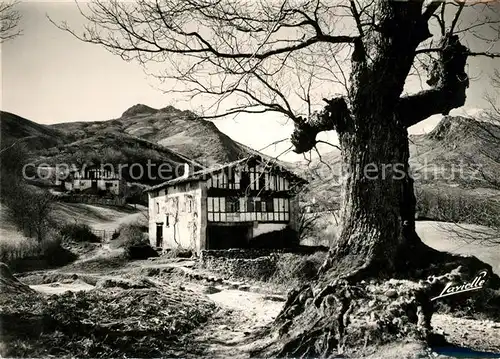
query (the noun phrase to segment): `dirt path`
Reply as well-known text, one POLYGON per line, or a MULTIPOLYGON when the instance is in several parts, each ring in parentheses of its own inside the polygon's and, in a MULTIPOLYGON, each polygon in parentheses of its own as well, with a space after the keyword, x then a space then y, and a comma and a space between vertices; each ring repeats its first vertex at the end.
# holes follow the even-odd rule
POLYGON ((190 334, 191 344, 196 348, 201 348, 204 352, 204 357, 219 358, 246 358, 250 357, 249 351, 252 349, 254 341, 251 335, 274 320, 279 313, 283 306, 284 302, 280 301, 275 301, 263 294, 231 289, 224 289, 217 293, 206 295, 212 300, 221 308, 211 319, 207 324, 199 328, 190 334))
POLYGON ((179 269, 179 277, 165 279, 150 277, 148 279, 160 285, 166 283, 176 286, 181 286, 197 293, 204 294, 216 304, 219 308, 207 323, 188 335, 185 342, 190 344, 186 349, 186 356, 199 356, 200 350, 205 356, 215 358, 245 358, 249 357, 248 351, 251 349, 252 339, 249 335, 271 322, 279 313, 284 303, 284 297, 263 293, 230 288, 227 284, 195 280, 189 277, 187 273, 194 272, 192 268, 193 262, 188 260, 182 262, 158 263, 151 261, 144 263, 137 263, 126 270, 111 274, 77 272, 56 270, 55 273, 69 279, 61 279, 53 283, 32 285, 29 287, 45 294, 60 294, 66 291, 73 291, 90 290, 95 287, 82 281, 85 275, 92 275, 95 280, 108 279, 123 279, 136 268, 158 268, 173 267, 179 269), (77 279, 72 281, 72 277, 77 279))
MULTIPOLYGON (((216 304, 219 308, 209 321, 192 332, 182 341, 186 344, 184 358, 199 357, 202 352, 204 357, 217 358, 248 358, 254 346, 254 334, 274 320, 284 305, 285 296, 267 294, 257 288, 246 285, 246 289, 237 289, 225 281, 216 281, 213 273, 204 273, 210 277, 198 276, 203 273, 196 269, 192 260, 172 261, 173 262, 157 261, 135 262, 115 273, 87 273, 99 279, 119 279, 144 277, 142 269, 171 267, 177 269, 174 277, 150 276, 146 277, 159 285, 167 284, 179 287, 179 290, 188 289, 200 294, 204 294, 216 304)), ((432 324, 436 332, 444 334, 451 346, 443 348, 434 348, 433 358, 466 357, 500 357, 500 355, 489 356, 493 353, 500 353, 500 323, 460 318, 441 314, 434 314, 432 324)), ((90 290, 95 287, 80 280, 86 273, 76 273, 78 279, 31 286, 35 290, 48 294, 62 293, 66 291, 90 290)), ((58 272, 69 276, 76 274, 58 272)))

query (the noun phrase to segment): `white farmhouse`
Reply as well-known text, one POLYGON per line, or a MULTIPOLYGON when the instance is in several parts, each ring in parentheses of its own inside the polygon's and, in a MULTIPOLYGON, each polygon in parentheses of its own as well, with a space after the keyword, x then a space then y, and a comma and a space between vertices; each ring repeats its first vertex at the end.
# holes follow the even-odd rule
POLYGON ((218 249, 247 247, 256 236, 269 232, 290 228, 296 231, 298 200, 295 194, 305 181, 276 163, 263 159, 259 156, 255 155, 217 168, 201 170, 166 182, 148 189, 149 209, 149 238, 152 246, 161 249, 183 248, 198 252, 203 249, 218 249))
POLYGON ((73 170, 63 179, 58 179, 56 185, 62 186, 67 191, 78 193, 111 194, 117 196, 122 196, 125 194, 127 186, 125 180, 122 179, 120 175, 109 169, 101 168, 98 166, 93 167, 88 167, 81 170, 73 170))

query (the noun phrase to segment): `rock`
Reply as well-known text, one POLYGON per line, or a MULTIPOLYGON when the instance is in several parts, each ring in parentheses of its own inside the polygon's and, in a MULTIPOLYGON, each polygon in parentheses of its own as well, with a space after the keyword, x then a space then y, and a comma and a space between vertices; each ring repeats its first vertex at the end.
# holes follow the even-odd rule
POLYGON ((279 302, 285 302, 286 300, 285 298, 277 295, 267 295, 262 298, 265 300, 267 300, 279 302))
POLYGON ((203 293, 208 294, 213 294, 221 292, 221 290, 213 286, 206 286, 203 291, 203 293))
POLYGON ((233 289, 239 289, 237 288, 241 285, 240 283, 230 282, 229 286, 233 289))
POLYGON ((394 298, 398 296, 398 295, 397 291, 393 289, 390 289, 386 291, 385 294, 388 298, 394 298))

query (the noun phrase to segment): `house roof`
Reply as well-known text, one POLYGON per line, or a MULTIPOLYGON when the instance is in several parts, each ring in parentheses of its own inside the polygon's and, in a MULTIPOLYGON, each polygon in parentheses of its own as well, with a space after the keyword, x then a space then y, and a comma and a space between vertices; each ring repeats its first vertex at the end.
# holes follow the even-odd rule
POLYGON ((146 192, 157 190, 174 185, 189 182, 208 179, 209 175, 222 171, 222 170, 240 165, 252 160, 259 160, 267 165, 275 168, 279 168, 284 175, 292 178, 296 181, 303 183, 307 183, 307 181, 275 161, 268 159, 264 159, 260 156, 256 154, 222 165, 197 171, 193 173, 186 177, 182 176, 151 187, 146 190, 146 192))

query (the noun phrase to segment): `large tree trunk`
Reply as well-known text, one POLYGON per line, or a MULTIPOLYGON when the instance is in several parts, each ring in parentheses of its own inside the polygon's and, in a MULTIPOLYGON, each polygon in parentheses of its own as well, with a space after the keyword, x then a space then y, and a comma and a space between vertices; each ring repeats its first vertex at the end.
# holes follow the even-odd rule
MULTIPOLYGON (((344 179, 342 186, 342 196, 343 200, 341 218, 342 228, 333 254, 335 258, 341 258, 351 271, 363 269, 374 274, 393 273, 395 269, 395 261, 399 250, 406 241, 416 240, 414 229, 415 204, 412 180, 409 175, 409 151, 407 131, 391 110, 385 111, 370 106, 366 106, 371 113, 363 113, 363 109, 352 109, 356 116, 356 130, 342 133, 341 139, 344 179)), ((335 267, 339 270, 345 270, 337 263, 335 267)))
POLYGON ((339 115, 342 104, 330 103, 329 113, 325 117, 338 117, 325 120, 334 123, 334 128, 338 132, 342 151, 344 178, 342 186, 342 229, 332 257, 338 275, 369 271, 373 275, 394 272, 396 259, 402 245, 418 239, 414 231, 415 200, 413 193, 413 183, 409 175, 409 153, 407 125, 399 108, 399 100, 419 43, 430 35, 425 21, 421 16, 421 6, 416 2, 409 4, 405 2, 384 2, 379 3, 377 11, 380 31, 374 30, 356 44, 352 58, 351 86, 343 114, 339 115))
MULTIPOLYGON (((329 100, 324 112, 317 117, 297 124, 292 139, 298 153, 313 148, 317 132, 334 129, 339 135, 345 174, 342 186, 342 226, 339 237, 318 274, 317 280, 291 292, 284 308, 273 326, 278 336, 264 351, 268 356, 325 357, 343 353, 356 353, 356 349, 404 338, 424 341, 429 339, 432 306, 429 299, 436 287, 453 276, 472 277, 477 270, 490 267, 473 258, 461 258, 438 252, 424 245, 415 232, 415 199, 412 179, 409 173, 409 149, 407 127, 435 113, 447 113, 450 109, 463 105, 468 82, 464 81, 465 52, 457 37, 447 37, 443 43, 444 50, 431 83, 434 88, 410 97, 401 96, 418 44, 429 36, 427 21, 422 15, 420 2, 380 1, 376 12, 378 27, 356 44, 352 57, 351 87, 347 98, 329 100), (418 283, 387 278, 424 279, 418 283), (429 275, 439 276, 448 272, 453 274, 426 280, 429 275), (460 264, 463 271, 455 270, 460 264)), ((498 277, 493 285, 498 286, 498 277)))

